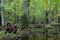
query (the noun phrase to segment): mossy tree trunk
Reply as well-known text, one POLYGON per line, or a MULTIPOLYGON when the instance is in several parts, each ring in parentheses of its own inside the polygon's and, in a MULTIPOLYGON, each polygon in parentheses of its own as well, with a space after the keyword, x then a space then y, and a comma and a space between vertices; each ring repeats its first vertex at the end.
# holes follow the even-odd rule
MULTIPOLYGON (((24 0, 23 6, 24 10, 24 14, 21 16, 21 29, 23 32, 23 30, 28 28, 28 10, 29 4, 29 0, 24 0)), ((29 40, 29 35, 27 36, 25 36, 20 39, 22 40, 29 40)))

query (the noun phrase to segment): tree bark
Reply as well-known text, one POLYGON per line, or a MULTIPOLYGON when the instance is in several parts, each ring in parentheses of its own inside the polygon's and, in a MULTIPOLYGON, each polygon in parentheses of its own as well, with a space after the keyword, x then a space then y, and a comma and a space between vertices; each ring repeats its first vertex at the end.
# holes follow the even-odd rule
POLYGON ((2 5, 1 10, 1 14, 2 22, 2 26, 4 26, 4 0, 1 0, 1 7, 2 5))
MULTIPOLYGON (((26 20, 22 22, 23 27, 25 27, 22 29, 25 29, 28 24, 27 25, 28 20, 28 10, 29 4, 29 0, 24 0, 23 6, 24 10, 24 14, 27 18, 23 17, 23 18, 26 20), (26 22, 25 23, 25 21, 26 21, 26 22), (23 25, 23 24, 24 24, 25 25, 23 25)), ((29 34, 28 36, 22 37, 21 40, 29 40, 29 34)))

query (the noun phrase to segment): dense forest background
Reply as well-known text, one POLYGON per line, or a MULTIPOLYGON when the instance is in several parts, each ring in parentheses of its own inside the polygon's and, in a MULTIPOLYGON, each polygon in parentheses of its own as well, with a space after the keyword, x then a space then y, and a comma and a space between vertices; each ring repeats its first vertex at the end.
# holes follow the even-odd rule
MULTIPOLYGON (((47 22, 45 20, 47 17, 50 23, 52 18, 53 20, 54 19, 56 23, 56 17, 58 14, 59 16, 60 11, 59 13, 60 8, 59 3, 60 5, 60 1, 58 0, 30 0, 26 2, 29 4, 27 5, 29 5, 27 9, 25 10, 28 10, 28 14, 27 15, 29 16, 29 20, 30 22, 34 20, 34 16, 35 17, 35 21, 39 23, 47 22), (47 14, 45 13, 48 13, 48 17, 44 16, 47 14), (58 11, 58 12, 57 13, 57 11, 58 11), (52 17, 52 16, 53 16, 54 17, 52 17), (56 15, 56 14, 57 14, 57 15, 56 15)), ((24 4, 25 6, 24 1, 26 0, 4 0, 4 5, 3 3, 4 9, 4 18, 5 24, 7 21, 11 21, 12 23, 16 23, 20 24, 20 21, 21 17, 24 13, 24 4)), ((2 6, 0 6, 1 9, 2 6)), ((1 5, 1 2, 0 4, 1 5)), ((0 13, 1 13, 1 12, 0 11, 0 13)))
POLYGON ((0 27, 0 40, 60 40, 60 0, 0 0, 0 25, 1 27, 0 27), (8 27, 11 27, 11 28, 9 28, 10 29, 9 31, 6 31, 6 29, 8 29, 8 27), (10 25, 8 25, 8 27, 7 26, 6 24, 8 23, 8 24, 10 24, 10 25), (13 31, 11 31, 11 33, 9 33, 10 30, 13 30, 13 31), (14 29, 14 27, 17 27, 14 29), (8 23, 9 21, 10 23, 8 23), (1 24, 3 25, 1 26, 1 24), (16 31, 16 33, 14 33, 16 31), (16 25, 15 25, 16 24, 16 25), (13 28, 12 27, 13 27, 13 28))

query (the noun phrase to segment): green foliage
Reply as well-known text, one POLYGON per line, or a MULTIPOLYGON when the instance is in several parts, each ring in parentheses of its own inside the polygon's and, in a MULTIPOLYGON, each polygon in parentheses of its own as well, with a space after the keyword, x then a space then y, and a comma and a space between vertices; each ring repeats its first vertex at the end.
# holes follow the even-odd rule
MULTIPOLYGON (((48 18, 50 19, 51 18, 51 15, 53 18, 57 18, 57 16, 60 16, 60 12, 59 11, 60 11, 60 6, 56 7, 56 4, 60 4, 60 0, 30 0, 29 4, 30 4, 27 10, 29 10, 29 16, 31 19, 30 20, 32 19, 32 20, 35 19, 33 18, 33 14, 36 19, 37 22, 42 22, 42 21, 44 22, 45 19, 45 13, 46 13, 46 11, 48 11, 48 18), (56 11, 59 10, 58 13, 56 11), (53 13, 55 14, 52 16, 53 13), (54 10, 53 12, 52 10, 54 10), (52 1, 52 2, 49 2, 52 1), (51 9, 53 9, 51 10, 51 9), (52 7, 51 6, 52 6, 52 7), (52 11, 52 12, 51 11, 52 11), (51 14, 52 13, 52 14, 51 14)), ((16 21, 18 21, 17 19, 18 19, 18 17, 21 17, 22 19, 21 20, 18 20, 22 22, 18 22, 21 23, 21 24, 25 28, 28 27, 28 20, 27 20, 27 16, 26 15, 24 15, 24 8, 23 7, 24 0, 4 0, 4 17, 5 17, 5 22, 9 21, 13 23, 18 23, 16 21)), ((4 38, 9 36, 9 34, 5 34, 5 31, 0 31, 0 40, 4 40, 4 38)), ((32 31, 42 32, 42 33, 46 31, 43 28, 36 28, 36 29, 35 28, 31 28, 32 31)), ((40 35, 36 35, 36 40, 43 40, 43 35, 41 34, 40 35)), ((52 34, 57 32, 57 30, 53 28, 53 29, 49 30, 49 33, 52 33, 52 34)), ((32 36, 30 36, 30 40, 33 40, 32 36)), ((10 34, 13 37, 15 36, 15 34, 10 34)), ((51 27, 49 25, 46 25, 46 27, 51 27)), ((0 7, 1 8, 1 6, 0 7)), ((0 4, 1 5, 1 4, 0 4)), ((54 23, 55 24, 55 23, 54 23)), ((22 33, 21 33, 22 34, 22 33)), ((45 36, 44 36, 45 37, 45 36)), ((44 40, 45 40, 45 39, 44 40)))
POLYGON ((15 0, 11 1, 7 0, 4 0, 4 11, 5 15, 4 13, 5 17, 5 22, 10 21, 13 23, 18 19, 15 17, 20 16, 23 14, 23 7, 22 3, 23 5, 23 0, 17 0, 19 1, 15 0))
MULTIPOLYGON (((55 4, 60 4, 60 1, 59 0, 30 0, 30 2, 29 2, 29 8, 28 9, 29 10, 29 15, 31 19, 30 20, 33 19, 33 15, 35 15, 36 18, 36 21, 40 22, 43 21, 45 17, 45 11, 49 11, 50 13, 49 13, 49 17, 51 16, 51 10, 50 9, 52 8, 53 9, 54 8, 54 11, 56 11, 56 7, 55 7, 55 4), (51 3, 50 1, 52 1, 51 3), (51 5, 51 4, 53 4, 51 5), (52 6, 52 7, 51 7, 52 6)), ((18 17, 16 18, 16 16, 22 16, 23 13, 24 13, 24 8, 23 7, 24 0, 4 0, 4 13, 5 13, 5 16, 7 20, 10 21, 14 23, 14 21, 17 21, 15 19, 17 19, 18 17), (7 13, 10 13, 10 14, 7 13), (16 15, 14 16, 14 15, 16 15), (10 15, 11 14, 11 15, 10 15)), ((60 9, 58 6, 58 9, 60 9)), ((56 13, 56 12, 55 12, 56 13)), ((6 20, 5 20, 6 21, 6 20)), ((18 21, 18 20, 17 20, 18 21)))
POLYGON ((10 37, 8 36, 14 37, 16 35, 14 34, 10 34, 10 35, 5 33, 5 31, 1 31, 0 34, 0 40, 8 40, 6 38, 10 37))

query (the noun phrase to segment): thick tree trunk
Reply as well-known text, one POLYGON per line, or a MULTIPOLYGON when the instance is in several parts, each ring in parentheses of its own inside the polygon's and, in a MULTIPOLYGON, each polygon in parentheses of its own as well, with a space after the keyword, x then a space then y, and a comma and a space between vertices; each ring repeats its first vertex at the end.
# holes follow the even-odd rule
MULTIPOLYGON (((22 23, 23 31, 25 28, 28 27, 28 23, 27 22, 28 22, 28 7, 29 7, 29 3, 28 2, 29 2, 29 0, 24 0, 23 7, 24 8, 24 14, 22 18, 23 21, 22 23), (24 17, 24 16, 26 16, 24 17), (25 17, 26 17, 26 18, 25 17)), ((29 35, 21 38, 21 40, 29 40, 29 35)))

